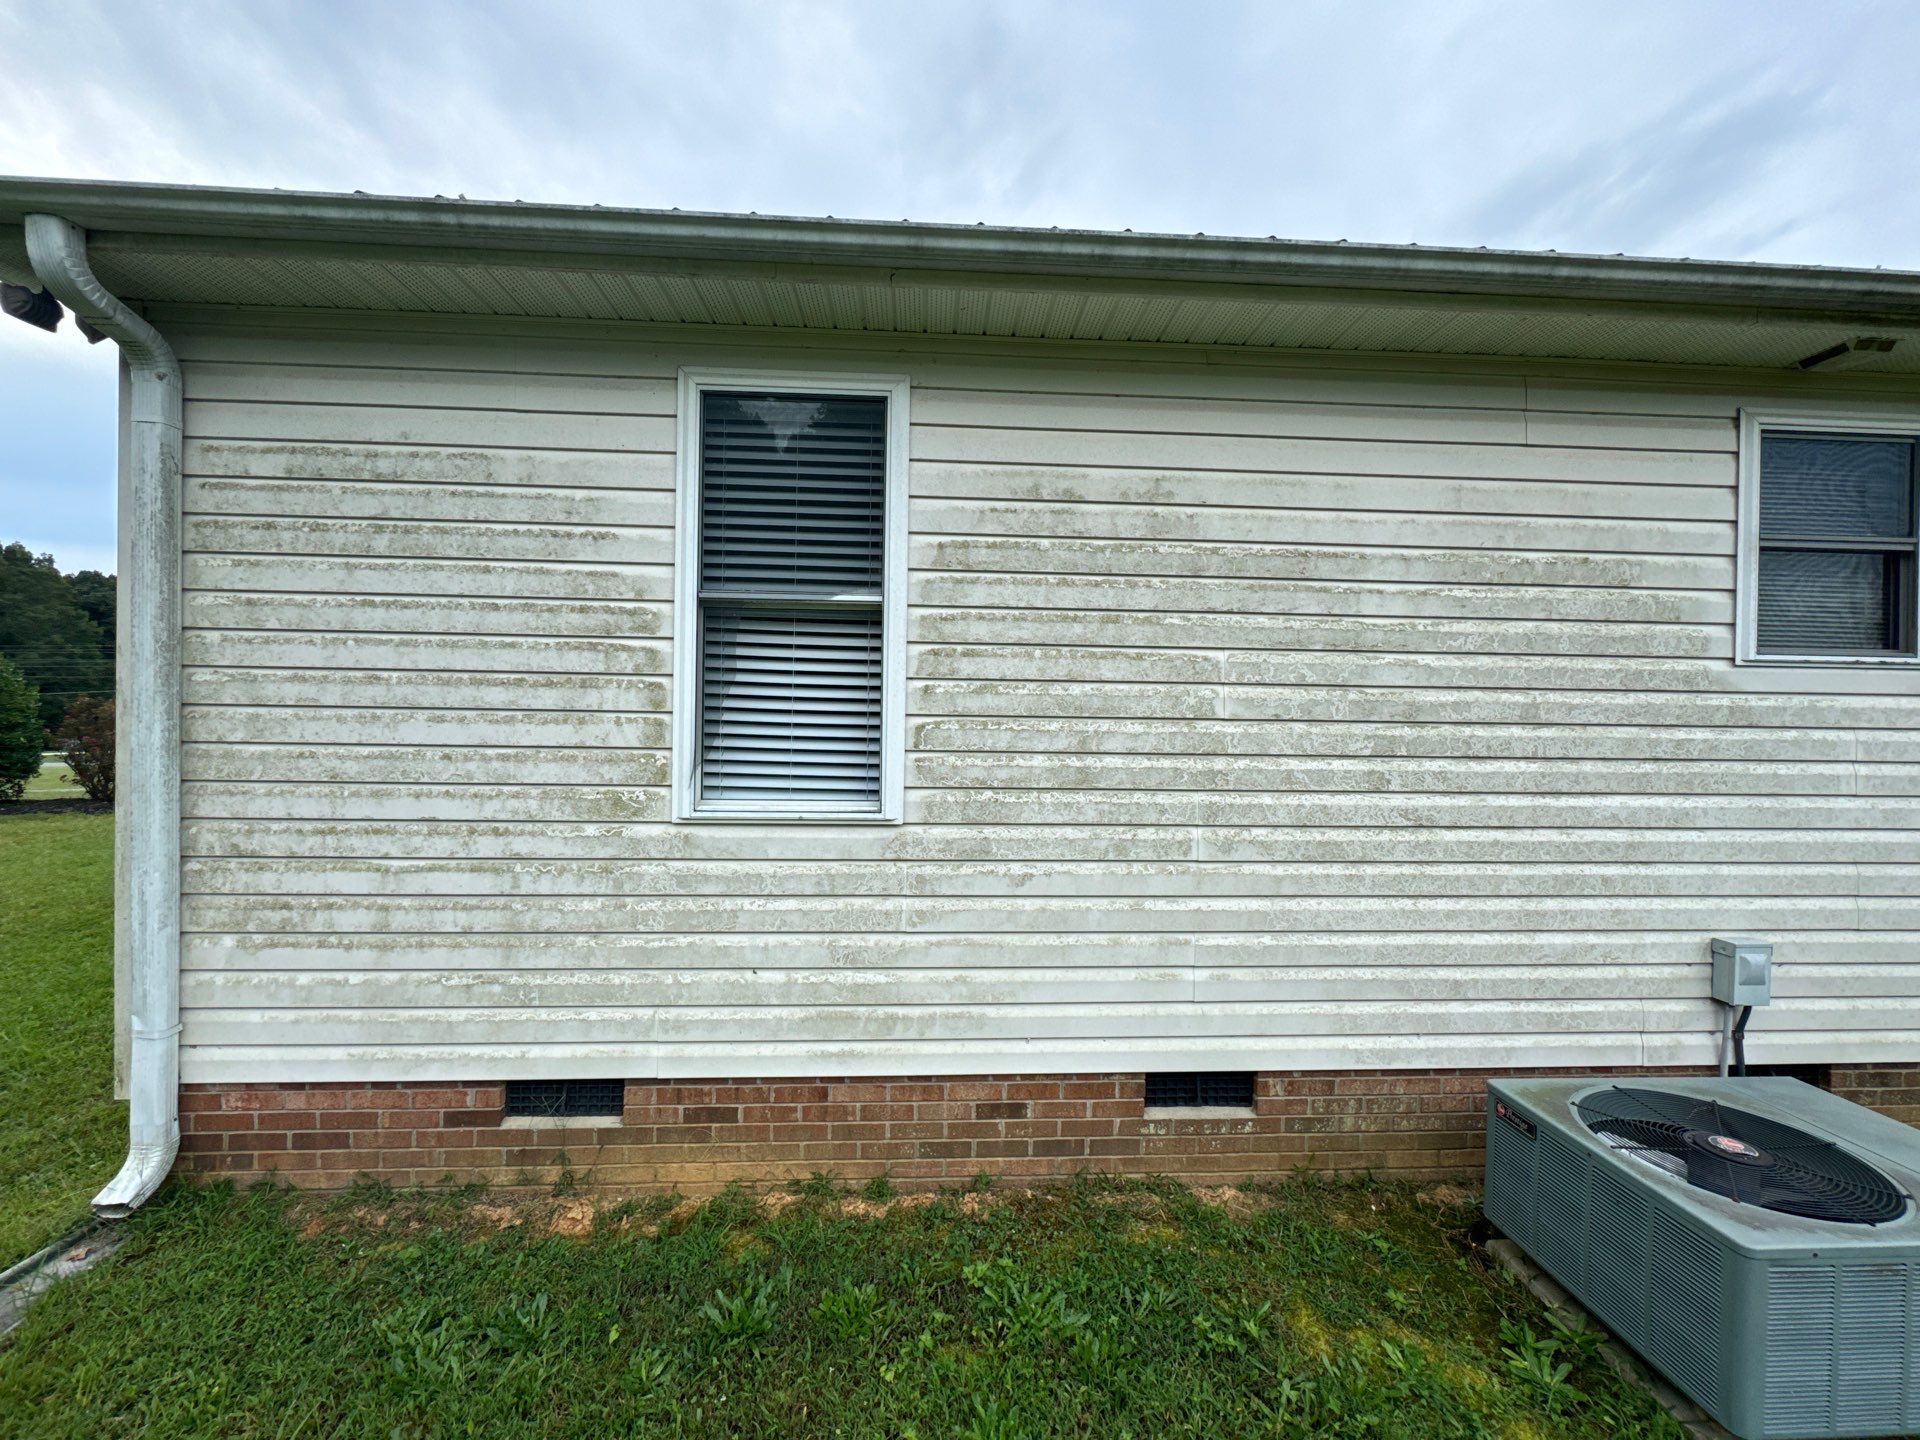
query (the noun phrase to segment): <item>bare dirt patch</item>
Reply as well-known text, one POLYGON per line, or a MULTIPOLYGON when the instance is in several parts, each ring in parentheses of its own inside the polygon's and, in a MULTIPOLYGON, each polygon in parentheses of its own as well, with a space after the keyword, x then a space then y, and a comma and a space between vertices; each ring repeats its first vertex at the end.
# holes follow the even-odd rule
POLYGON ((546 1219, 546 1228, 552 1233, 575 1238, 585 1237, 593 1233, 596 1210, 595 1202, 585 1199, 573 1199, 562 1202, 546 1219))
POLYGON ((1194 1195, 1201 1203, 1223 1209, 1234 1218, 1243 1218, 1262 1208, 1253 1197, 1236 1187, 1229 1186, 1195 1188, 1194 1195))

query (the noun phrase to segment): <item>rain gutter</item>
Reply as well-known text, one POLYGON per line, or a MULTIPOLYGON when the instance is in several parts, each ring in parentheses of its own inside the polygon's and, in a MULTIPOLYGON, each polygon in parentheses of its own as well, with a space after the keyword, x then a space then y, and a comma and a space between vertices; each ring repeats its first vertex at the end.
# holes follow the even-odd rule
POLYGON ((86 232, 69 220, 46 212, 24 215, 25 244, 34 274, 49 293, 119 346, 129 380, 128 504, 121 516, 127 561, 120 577, 120 642, 117 648, 117 721, 129 767, 118 776, 116 801, 128 854, 125 923, 130 929, 128 1094, 129 1152, 118 1174, 92 1201, 97 1215, 121 1217, 142 1204, 168 1176, 178 1150, 180 887, 180 490, 182 387, 178 363, 165 338, 100 283, 88 264, 86 232))

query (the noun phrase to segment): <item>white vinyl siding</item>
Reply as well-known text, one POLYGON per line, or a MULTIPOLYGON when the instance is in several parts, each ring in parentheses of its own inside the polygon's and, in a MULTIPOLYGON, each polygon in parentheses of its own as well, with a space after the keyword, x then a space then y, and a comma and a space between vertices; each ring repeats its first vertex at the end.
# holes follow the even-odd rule
POLYGON ((1920 675, 1893 665, 1735 665, 1737 417, 1811 404, 1892 423, 1920 404, 1913 384, 1831 377, 1071 346, 402 320, 248 322, 170 313, 187 382, 183 1074, 190 1081, 1701 1063, 1713 1054, 1707 939, 1738 932, 1776 943, 1776 1004, 1753 1021, 1751 1055, 1769 1063, 1911 1057, 1920 1036, 1920 675), (683 368, 789 376, 906 374, 914 386, 902 509, 903 824, 750 820, 691 826, 674 820, 676 470, 683 368))

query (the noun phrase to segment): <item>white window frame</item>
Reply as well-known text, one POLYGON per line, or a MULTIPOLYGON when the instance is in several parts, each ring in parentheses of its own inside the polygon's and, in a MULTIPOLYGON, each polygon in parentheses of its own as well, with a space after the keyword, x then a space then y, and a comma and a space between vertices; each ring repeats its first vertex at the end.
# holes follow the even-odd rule
POLYGON ((672 803, 675 822, 778 822, 898 824, 904 811, 908 507, 909 380, 904 376, 785 371, 682 368, 678 375, 676 460, 677 494, 674 571, 672 711, 672 803), (699 606, 701 506, 701 395, 709 390, 872 396, 887 400, 882 587, 882 733, 879 809, 838 804, 799 807, 781 802, 733 802, 721 807, 698 802, 700 669, 699 606))
MULTIPOLYGON (((1740 409, 1736 524, 1735 661, 1741 665, 1808 667, 1822 666, 1920 668, 1920 655, 1793 655, 1759 651, 1757 642, 1758 572, 1760 538, 1761 444, 1763 432, 1781 430, 1920 438, 1920 414, 1893 414, 1886 412, 1848 412, 1827 407, 1801 409, 1785 406, 1740 409)), ((1920 584, 1920 564, 1916 564, 1916 584, 1920 584)))

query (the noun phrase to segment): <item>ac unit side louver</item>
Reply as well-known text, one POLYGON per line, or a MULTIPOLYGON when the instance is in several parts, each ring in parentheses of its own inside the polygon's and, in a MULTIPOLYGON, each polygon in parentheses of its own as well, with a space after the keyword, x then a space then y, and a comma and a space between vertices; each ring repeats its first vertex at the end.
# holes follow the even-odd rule
POLYGON ((1486 1215, 1613 1332, 1741 1440, 1800 1440, 1901 1435, 1920 1428, 1920 1132, 1795 1080, 1779 1078, 1586 1077, 1500 1080, 1489 1084, 1486 1215))

